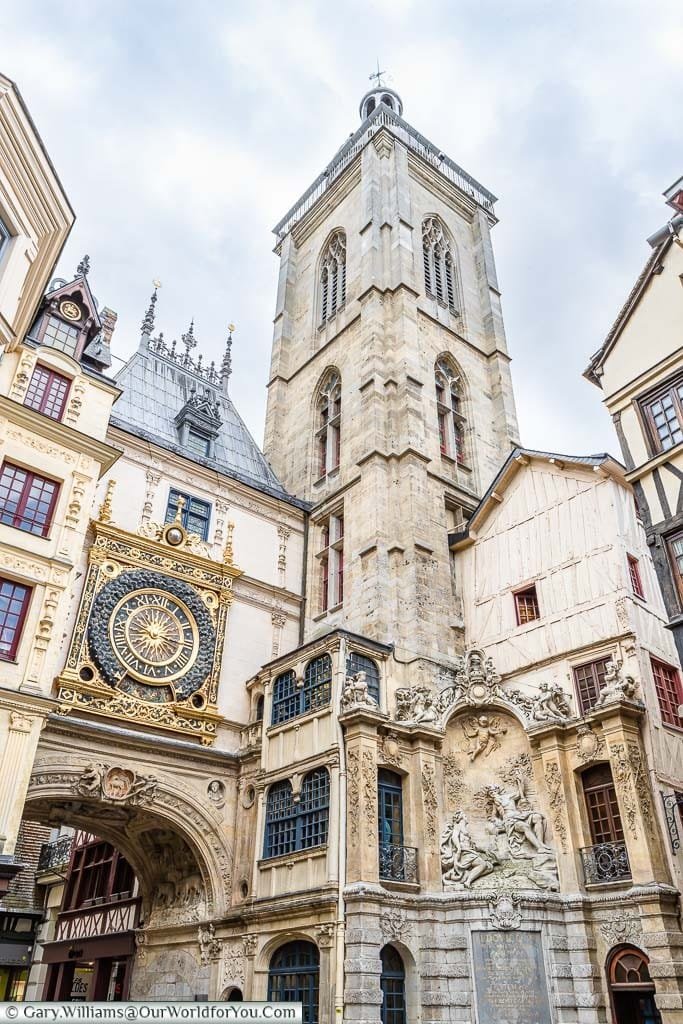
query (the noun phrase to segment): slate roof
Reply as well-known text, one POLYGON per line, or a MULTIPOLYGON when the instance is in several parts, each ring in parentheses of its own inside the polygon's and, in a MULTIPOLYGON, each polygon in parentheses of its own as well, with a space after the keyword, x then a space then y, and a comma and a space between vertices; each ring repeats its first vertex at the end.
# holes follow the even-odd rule
POLYGON ((182 360, 169 358, 150 348, 149 339, 143 336, 139 348, 116 375, 116 382, 124 391, 113 409, 112 425, 256 488, 274 497, 299 505, 304 504, 287 493, 275 475, 220 382, 210 383, 205 372, 196 372, 193 366, 182 366, 182 360), (209 390, 211 397, 217 404, 221 422, 216 439, 213 458, 204 458, 180 446, 175 418, 191 396, 193 387, 200 396, 209 390))

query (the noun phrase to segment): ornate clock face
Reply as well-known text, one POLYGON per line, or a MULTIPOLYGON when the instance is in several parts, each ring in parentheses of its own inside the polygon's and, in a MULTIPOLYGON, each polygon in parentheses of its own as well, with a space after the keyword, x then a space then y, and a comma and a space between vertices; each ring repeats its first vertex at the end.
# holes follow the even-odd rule
POLYGON ((104 584, 93 601, 87 628, 88 645, 91 657, 105 683, 143 700, 155 703, 193 699, 211 674, 216 644, 216 634, 211 614, 198 592, 188 584, 152 570, 125 570, 104 584))
POLYGON ((185 673, 196 661, 199 648, 199 633, 196 621, 184 603, 172 595, 156 589, 144 589, 125 596, 115 608, 110 621, 110 640, 115 655, 131 676, 143 682, 162 684, 175 680, 185 673))
POLYGON ((81 319, 81 311, 78 305, 74 302, 70 300, 64 300, 60 305, 59 309, 61 314, 67 319, 73 321, 77 321, 81 319))

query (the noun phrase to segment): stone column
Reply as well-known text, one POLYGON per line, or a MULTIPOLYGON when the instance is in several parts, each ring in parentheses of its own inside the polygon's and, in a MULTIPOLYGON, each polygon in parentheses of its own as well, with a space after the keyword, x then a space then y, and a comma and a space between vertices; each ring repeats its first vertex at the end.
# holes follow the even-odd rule
POLYGON ((640 737, 639 722, 642 712, 640 708, 619 701, 600 709, 592 717, 601 720, 621 816, 633 883, 642 884, 671 881, 652 798, 646 759, 640 737))
POLYGON ((575 844, 577 837, 581 846, 582 828, 572 786, 574 778, 570 762, 569 752, 571 745, 567 735, 567 726, 562 723, 548 723, 531 731, 529 738, 532 749, 537 784, 541 795, 542 808, 546 814, 552 834, 546 839, 554 848, 557 858, 560 888, 564 892, 577 892, 583 883, 579 870, 579 849, 575 844))
POLYGON ((377 823, 377 740, 376 727, 373 723, 356 719, 347 723, 346 730, 347 786, 347 883, 362 881, 378 883, 379 873, 377 823))
POLYGON ((36 749, 44 718, 28 714, 18 709, 4 709, 0 732, 0 854, 9 855, 14 853, 36 749))
POLYGON ((412 778, 406 780, 410 788, 410 797, 404 808, 404 830, 406 844, 417 848, 418 870, 418 881, 422 888, 433 892, 442 890, 439 843, 441 828, 439 792, 439 775, 437 757, 437 747, 442 737, 435 738, 431 733, 413 737, 415 744, 414 755, 412 759, 412 778))

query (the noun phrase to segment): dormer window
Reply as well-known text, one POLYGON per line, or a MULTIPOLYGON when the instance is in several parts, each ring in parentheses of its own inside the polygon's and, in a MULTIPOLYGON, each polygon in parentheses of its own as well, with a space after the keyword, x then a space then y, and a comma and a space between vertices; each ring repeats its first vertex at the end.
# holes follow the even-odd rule
POLYGON ((45 345, 60 350, 73 357, 76 353, 76 349, 81 332, 77 327, 54 316, 48 316, 41 341, 45 345))
POLYGON ((211 442, 208 436, 190 427, 187 434, 186 445, 187 449, 194 454, 203 457, 209 457, 210 451, 210 446, 211 442))
POLYGON ((210 388, 206 386, 200 394, 193 383, 187 400, 175 418, 180 443, 190 457, 213 458, 216 439, 222 422, 217 394, 210 388))

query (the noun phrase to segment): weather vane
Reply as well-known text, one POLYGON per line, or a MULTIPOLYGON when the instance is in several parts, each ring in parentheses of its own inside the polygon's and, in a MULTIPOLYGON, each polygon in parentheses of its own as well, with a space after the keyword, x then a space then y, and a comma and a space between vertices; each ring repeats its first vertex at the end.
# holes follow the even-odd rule
POLYGON ((376 79, 376 88, 381 88, 383 84, 382 80, 382 76, 386 74, 386 71, 380 69, 379 61, 377 57, 377 70, 369 75, 369 80, 376 79))

